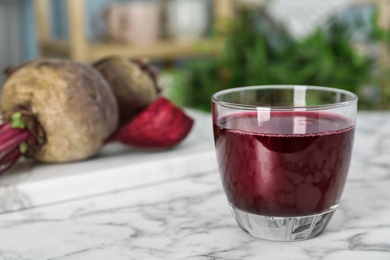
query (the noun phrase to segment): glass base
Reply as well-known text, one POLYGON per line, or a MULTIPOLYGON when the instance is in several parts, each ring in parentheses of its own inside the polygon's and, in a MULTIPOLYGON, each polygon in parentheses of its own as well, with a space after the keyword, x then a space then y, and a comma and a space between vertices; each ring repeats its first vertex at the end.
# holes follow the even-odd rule
POLYGON ((230 205, 231 212, 238 223, 244 231, 257 238, 276 241, 294 241, 310 239, 320 234, 326 227, 336 208, 333 208, 332 210, 314 215, 294 217, 277 217, 258 215, 245 212, 235 207, 230 205))

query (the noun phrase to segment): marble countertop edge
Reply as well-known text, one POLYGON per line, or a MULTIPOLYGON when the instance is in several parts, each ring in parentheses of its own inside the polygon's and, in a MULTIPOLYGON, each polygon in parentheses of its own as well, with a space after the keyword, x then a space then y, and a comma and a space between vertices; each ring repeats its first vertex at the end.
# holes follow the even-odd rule
POLYGON ((209 151, 203 153, 178 157, 166 158, 149 162, 119 167, 86 173, 78 175, 62 176, 63 177, 30 182, 23 182, 12 185, 0 187, 0 214, 19 210, 23 210, 40 206, 101 194, 132 188, 137 186, 151 184, 163 181, 167 181, 182 177, 186 177, 195 174, 217 170, 215 155, 215 151, 209 151))

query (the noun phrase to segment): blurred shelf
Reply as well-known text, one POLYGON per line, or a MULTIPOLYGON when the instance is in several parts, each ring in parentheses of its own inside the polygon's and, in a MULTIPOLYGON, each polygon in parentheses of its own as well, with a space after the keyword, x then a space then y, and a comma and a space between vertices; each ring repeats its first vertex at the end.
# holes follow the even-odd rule
POLYGON ((237 5, 242 9, 252 9, 261 8, 265 6, 268 0, 236 0, 237 5))
MULTIPOLYGON (((180 57, 189 57, 209 54, 213 55, 217 55, 223 46, 223 42, 219 40, 209 40, 205 39, 203 40, 199 40, 192 42, 178 42, 171 40, 166 40, 147 45, 135 45, 105 42, 92 42, 88 43, 88 53, 86 57, 86 61, 94 61, 106 56, 113 55, 122 55, 130 58, 147 57, 151 59, 174 59, 180 57)), ((53 54, 57 54, 65 57, 70 56, 71 52, 70 47, 67 41, 53 40, 55 39, 42 42, 40 48, 46 55, 53 54)))
POLYGON ((70 55, 70 51, 68 42, 64 40, 52 39, 49 40, 41 41, 39 45, 41 45, 39 47, 41 51, 41 53, 49 54, 50 53, 55 53, 61 56, 66 56, 70 55))
POLYGON ((124 55, 130 58, 145 57, 152 59, 165 60, 170 60, 185 57, 209 54, 218 54, 222 47, 223 43, 223 34, 226 28, 227 21, 232 18, 234 11, 234 0, 213 0, 214 7, 213 18, 213 27, 220 36, 219 40, 203 39, 185 43, 172 40, 161 40, 151 45, 137 45, 102 42, 91 42, 86 39, 85 16, 85 4, 86 0, 66 0, 68 18, 69 38, 65 40, 54 39, 50 34, 50 8, 48 0, 34 0, 34 5, 36 21, 36 31, 38 43, 38 47, 41 57, 49 57, 58 56, 70 58, 82 62, 92 62, 103 57, 111 55, 124 55))

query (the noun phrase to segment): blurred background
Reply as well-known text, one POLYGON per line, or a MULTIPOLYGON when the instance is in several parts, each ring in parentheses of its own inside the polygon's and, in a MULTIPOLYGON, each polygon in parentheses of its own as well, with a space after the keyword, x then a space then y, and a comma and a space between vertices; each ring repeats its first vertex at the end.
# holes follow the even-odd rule
MULTIPOLYGON (((179 105, 210 111, 210 95, 216 91, 232 87, 269 84, 295 84, 318 85, 342 88, 358 93, 361 110, 390 110, 390 0, 384 0, 120 0, 0 0, 0 68, 19 65, 24 61, 40 57, 66 57, 82 62, 90 63, 108 55, 125 55, 132 59, 147 57, 160 69, 160 82, 163 88, 163 93, 179 105)), ((4 82, 5 76, 0 75, 0 82, 4 82)))

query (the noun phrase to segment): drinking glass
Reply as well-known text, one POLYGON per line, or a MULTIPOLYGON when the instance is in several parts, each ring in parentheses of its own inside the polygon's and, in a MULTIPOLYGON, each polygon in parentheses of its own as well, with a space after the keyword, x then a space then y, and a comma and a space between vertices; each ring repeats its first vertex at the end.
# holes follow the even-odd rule
POLYGON ((276 85, 235 88, 221 91, 212 96, 212 114, 215 145, 220 174, 223 186, 232 214, 242 229, 255 237, 271 240, 284 241, 302 240, 314 237, 321 233, 326 227, 337 207, 344 188, 350 164, 357 110, 357 96, 350 92, 334 88, 310 86, 276 85))

